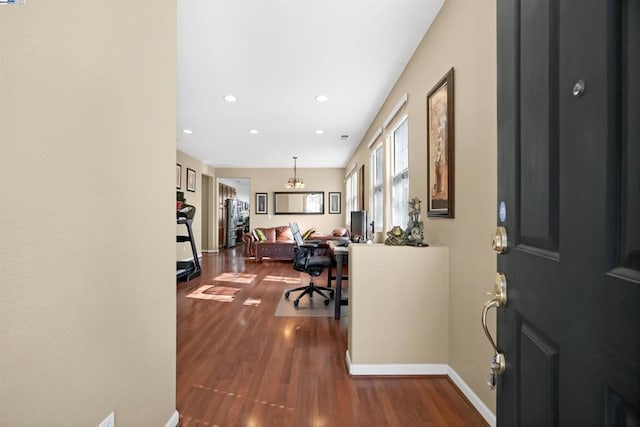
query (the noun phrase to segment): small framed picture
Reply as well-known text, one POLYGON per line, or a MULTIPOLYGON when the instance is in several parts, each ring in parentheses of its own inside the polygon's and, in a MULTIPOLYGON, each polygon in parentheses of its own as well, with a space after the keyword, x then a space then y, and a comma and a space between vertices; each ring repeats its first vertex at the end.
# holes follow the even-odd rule
POLYGON ((255 212, 257 214, 267 214, 268 212, 267 197, 267 193, 256 193, 256 197, 255 212))
POLYGON ((329 214, 340 214, 341 212, 341 193, 339 192, 329 192, 329 214))
POLYGON ((188 168, 187 169, 187 174, 186 187, 187 191, 194 192, 196 191, 196 171, 192 169, 188 168))
POLYGON ((181 189, 181 174, 182 168, 180 164, 176 164, 176 189, 181 189))

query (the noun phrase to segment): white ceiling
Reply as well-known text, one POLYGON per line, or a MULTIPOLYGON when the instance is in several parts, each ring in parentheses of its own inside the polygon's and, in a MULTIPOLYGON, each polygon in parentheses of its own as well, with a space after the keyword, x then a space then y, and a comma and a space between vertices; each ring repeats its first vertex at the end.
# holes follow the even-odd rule
POLYGON ((438 0, 178 0, 178 98, 177 149, 216 167, 293 167, 292 156, 298 156, 298 167, 344 167, 444 2, 438 0), (237 97, 236 103, 225 102, 222 97, 231 93, 237 97), (329 100, 323 103, 315 101, 316 95, 327 95, 329 100), (193 130, 191 135, 182 133, 183 128, 193 130), (320 136, 314 132, 321 128, 326 132, 320 136), (249 134, 250 129, 259 130, 258 134, 249 134), (341 135, 350 135, 345 142, 341 135))

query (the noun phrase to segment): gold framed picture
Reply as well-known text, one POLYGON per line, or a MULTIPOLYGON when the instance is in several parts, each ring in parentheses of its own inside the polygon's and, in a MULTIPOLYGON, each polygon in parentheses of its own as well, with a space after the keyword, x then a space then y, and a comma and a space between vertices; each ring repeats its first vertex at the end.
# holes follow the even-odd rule
POLYGON ((428 191, 429 197, 427 207, 427 217, 435 217, 454 218, 454 115, 454 71, 452 67, 447 73, 431 90, 427 95, 427 136, 428 158, 428 191))

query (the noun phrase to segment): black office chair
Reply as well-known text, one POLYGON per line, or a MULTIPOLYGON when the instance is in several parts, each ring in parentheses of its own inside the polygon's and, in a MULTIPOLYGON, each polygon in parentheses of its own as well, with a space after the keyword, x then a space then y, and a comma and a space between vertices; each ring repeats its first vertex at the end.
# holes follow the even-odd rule
POLYGON ((303 241, 299 228, 296 222, 289 223, 296 245, 293 263, 294 270, 305 272, 310 275, 310 283, 306 286, 304 286, 293 289, 286 290, 284 295, 287 300, 291 292, 298 291, 302 291, 294 301, 294 306, 298 307, 300 298, 307 294, 311 299, 314 293, 320 294, 324 299, 324 305, 328 305, 330 301, 334 296, 334 290, 328 287, 316 286, 313 281, 313 277, 319 277, 326 267, 331 267, 332 263, 331 258, 327 256, 318 256, 314 254, 319 242, 307 241, 303 241), (330 292, 328 297, 323 291, 330 292))

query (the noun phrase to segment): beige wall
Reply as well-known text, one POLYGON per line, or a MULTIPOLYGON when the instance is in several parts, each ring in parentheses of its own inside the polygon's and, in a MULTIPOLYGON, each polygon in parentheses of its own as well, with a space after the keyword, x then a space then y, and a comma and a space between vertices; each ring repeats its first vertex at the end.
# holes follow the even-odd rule
POLYGON ((26 4, 0 7, 0 200, 0 424, 4 426, 95 426, 115 409, 118 426, 162 426, 175 414, 176 308, 174 261, 173 163, 175 159, 176 87, 176 0, 115 2, 70 0, 62 2, 29 0, 26 4))
MULTIPOLYGON (((202 247, 202 227, 203 221, 202 214, 208 210, 202 209, 202 173, 213 178, 215 175, 215 169, 209 165, 176 149, 176 163, 182 165, 181 187, 178 191, 182 191, 187 203, 194 206, 196 210, 192 227, 195 238, 198 255, 201 256, 202 247), (196 171, 196 192, 186 191, 186 181, 187 167, 196 171)), ((187 260, 193 258, 191 249, 189 243, 178 243, 176 246, 176 260, 187 260)), ((213 213, 215 215, 217 212, 215 200, 218 199, 214 197, 216 188, 209 188, 210 193, 209 198, 209 214, 213 213)), ((215 217, 213 223, 208 227, 211 239, 216 228, 217 228, 215 217)), ((184 225, 178 225, 176 231, 178 234, 187 235, 186 229, 184 225)), ((216 187, 215 180, 212 179, 213 187, 216 187)))
MULTIPOLYGON (((495 393, 487 391, 486 380, 491 349, 482 331, 479 319, 482 305, 487 298, 481 293, 493 289, 493 279, 495 272, 495 257, 490 248, 490 237, 495 230, 496 192, 496 8, 494 0, 447 0, 439 14, 385 102, 350 162, 369 164, 367 143, 404 93, 408 94, 407 112, 409 116, 410 197, 417 196, 425 202, 427 198, 426 95, 452 66, 455 71, 455 219, 429 219, 424 215, 426 240, 431 243, 439 243, 450 247, 450 334, 449 363, 478 396, 495 412, 495 393)), ((365 182, 369 182, 368 169, 365 182)), ((422 210, 426 213, 426 202, 422 210)))
POLYGON ((303 178, 306 191, 325 191, 325 215, 273 215, 273 192, 290 191, 285 188, 286 181, 293 175, 293 168, 216 168, 216 177, 234 178, 241 177, 250 179, 250 224, 252 229, 258 227, 267 227, 287 224, 291 221, 296 221, 303 232, 309 228, 315 228, 317 232, 330 233, 335 227, 345 227, 345 211, 344 176, 345 170, 341 168, 319 168, 297 169, 297 176, 303 178), (328 192, 342 192, 342 203, 341 214, 328 214, 328 192), (255 215, 255 192, 268 193, 268 215, 255 215))
POLYGON ((359 365, 375 364, 382 365, 413 364, 448 364, 449 331, 448 247, 434 246, 419 248, 404 246, 389 246, 382 244, 350 244, 349 249, 349 320, 348 349, 351 363, 359 365), (389 265, 390 258, 394 262, 389 265))

